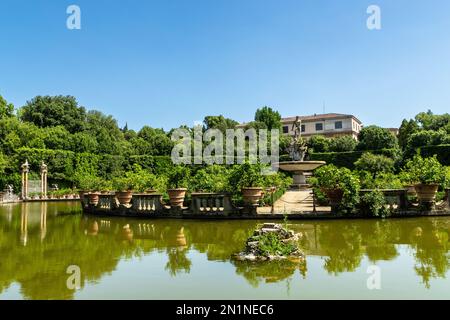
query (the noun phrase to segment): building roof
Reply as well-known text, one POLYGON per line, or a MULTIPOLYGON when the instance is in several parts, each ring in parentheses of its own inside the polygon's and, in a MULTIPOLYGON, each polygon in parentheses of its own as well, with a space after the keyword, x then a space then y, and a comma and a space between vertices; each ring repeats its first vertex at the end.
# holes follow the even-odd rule
MULTIPOLYGON (((362 123, 359 119, 354 116, 349 114, 332 113, 329 113, 325 114, 317 114, 306 116, 299 116, 299 119, 303 121, 321 121, 335 119, 349 118, 353 118, 355 120, 360 124, 362 124, 362 123)), ((290 117, 284 118, 281 119, 282 122, 290 122, 295 121, 297 117, 295 115, 294 117, 290 117)))

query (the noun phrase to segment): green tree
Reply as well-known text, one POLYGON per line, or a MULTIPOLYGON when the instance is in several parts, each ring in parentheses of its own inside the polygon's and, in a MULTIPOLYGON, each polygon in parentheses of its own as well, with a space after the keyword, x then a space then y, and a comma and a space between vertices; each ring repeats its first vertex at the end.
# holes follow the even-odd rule
POLYGON ((369 172, 372 176, 372 178, 375 178, 382 173, 389 173, 393 172, 394 168, 394 160, 385 156, 381 155, 375 155, 366 151, 361 157, 355 164, 356 169, 369 172))
POLYGON ((86 118, 86 111, 84 107, 79 107, 75 97, 71 96, 38 96, 29 101, 21 108, 20 113, 21 120, 31 122, 40 127, 64 126, 69 132, 74 133, 79 131, 83 131, 86 118))
POLYGON ((268 129, 267 124, 265 122, 257 121, 253 121, 246 124, 245 130, 250 129, 254 129, 258 131, 259 130, 264 129, 268 129))
POLYGON ((204 119, 204 127, 206 130, 209 129, 218 129, 222 131, 222 132, 226 132, 227 129, 233 129, 239 124, 237 121, 227 118, 226 118, 222 115, 218 115, 220 116, 206 116, 204 119))
POLYGON ((412 119, 408 121, 408 120, 404 119, 399 129, 398 140, 399 144, 402 149, 405 149, 407 145, 409 139, 411 135, 419 131, 420 130, 419 126, 416 121, 412 119))
POLYGON ((372 125, 373 126, 364 127, 359 134, 359 139, 358 150, 369 150, 392 149, 398 146, 397 138, 387 129, 372 125))
POLYGON ((336 152, 345 152, 354 151, 358 143, 352 136, 339 136, 341 137, 334 138, 329 141, 329 151, 336 152))
POLYGON ((434 115, 431 110, 426 111, 428 112, 423 112, 418 114, 415 118, 416 120, 421 126, 424 130, 438 130, 446 126, 450 123, 450 114, 447 113, 442 115, 434 115))
POLYGON ((0 119, 6 118, 8 117, 12 117, 14 113, 14 108, 13 104, 9 103, 0 95, 0 119))
POLYGON ((281 117, 280 113, 267 106, 262 107, 264 108, 257 109, 254 120, 258 122, 261 122, 265 124, 268 130, 277 129, 281 128, 281 117))
POLYGON ((173 143, 163 129, 155 129, 148 126, 144 126, 138 133, 137 135, 139 146, 139 154, 158 155, 170 155, 171 151, 173 147, 173 143))
POLYGON ((407 150, 414 153, 415 149, 423 146, 438 145, 444 143, 447 137, 447 133, 442 130, 435 131, 431 130, 424 130, 413 133, 409 136, 407 144, 407 150))
POLYGON ((313 152, 318 153, 328 152, 330 148, 330 139, 326 138, 325 136, 319 135, 315 135, 310 138, 307 143, 309 148, 312 149, 313 152))

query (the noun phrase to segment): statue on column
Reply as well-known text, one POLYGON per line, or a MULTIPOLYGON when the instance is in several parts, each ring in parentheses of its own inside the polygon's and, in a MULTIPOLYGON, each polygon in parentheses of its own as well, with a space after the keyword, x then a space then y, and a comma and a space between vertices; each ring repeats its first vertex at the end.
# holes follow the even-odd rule
POLYGON ((47 194, 47 165, 42 160, 40 169, 41 171, 41 192, 44 199, 46 198, 47 194))
POLYGON ((22 171, 22 193, 21 195, 23 200, 26 200, 28 197, 28 178, 29 168, 30 166, 27 160, 21 165, 22 171))

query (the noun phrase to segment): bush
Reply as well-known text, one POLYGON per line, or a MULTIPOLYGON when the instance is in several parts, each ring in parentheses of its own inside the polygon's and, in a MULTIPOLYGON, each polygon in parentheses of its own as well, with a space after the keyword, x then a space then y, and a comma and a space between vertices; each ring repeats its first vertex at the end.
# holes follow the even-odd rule
POLYGON ((445 170, 445 178, 444 183, 443 185, 444 189, 450 189, 450 167, 446 167, 445 170))
POLYGON ((446 145, 425 146, 420 148, 419 151, 422 157, 431 157, 435 155, 437 156, 437 158, 441 164, 445 165, 450 166, 450 144, 444 144, 446 145))
POLYGON ((365 171, 369 172, 374 179, 378 175, 382 173, 389 173, 393 172, 394 168, 394 160, 382 155, 375 155, 371 153, 367 152, 360 156, 362 157, 355 162, 355 166, 357 170, 365 171))
POLYGON ((354 174, 347 168, 338 168, 333 165, 327 165, 315 170, 314 176, 311 180, 314 187, 322 190, 325 189, 332 189, 334 190, 339 189, 343 191, 343 198, 339 209, 340 209, 349 213, 354 209, 359 200, 359 194, 360 184, 359 177, 354 174))
POLYGON ((445 169, 438 161, 436 156, 428 158, 423 158, 419 155, 416 155, 413 159, 408 161, 403 171, 407 173, 403 176, 409 181, 405 181, 409 183, 434 184, 445 184, 445 169))
POLYGON ((168 182, 168 189, 187 188, 189 185, 190 171, 189 167, 182 165, 176 165, 172 167, 172 168, 169 172, 167 177, 168 179, 167 184, 168 182))
POLYGON ((137 192, 144 192, 148 190, 155 190, 161 192, 165 192, 167 183, 167 177, 163 175, 156 176, 148 170, 141 169, 143 168, 136 164, 132 167, 132 171, 125 172, 125 178, 124 182, 130 184, 133 190, 137 192))
POLYGON ((427 130, 423 130, 412 134, 408 139, 407 145, 407 149, 414 150, 418 148, 418 147, 434 145, 439 145, 443 143, 446 139, 447 133, 442 130, 437 131, 427 130))
POLYGON ((251 164, 247 162, 240 165, 235 165, 232 169, 230 173, 229 180, 229 185, 232 189, 232 193, 239 193, 242 188, 251 187, 264 187, 264 182, 262 172, 263 167, 259 164, 251 164))
POLYGON ((307 142, 308 147, 312 150, 312 152, 318 153, 329 152, 330 140, 324 136, 320 135, 315 135, 311 137, 310 137, 308 141, 307 142))
POLYGON ((297 251, 298 250, 297 246, 292 243, 282 241, 277 233, 270 232, 260 235, 258 239, 258 253, 263 256, 267 257, 272 255, 279 256, 288 256, 297 251))
POLYGON ((271 205, 280 198, 282 197, 289 187, 293 182, 292 178, 286 174, 282 172, 277 172, 279 173, 263 176, 263 184, 265 188, 275 187, 276 189, 272 196, 270 193, 265 193, 263 200, 262 199, 263 204, 271 205))
MULTIPOLYGON (((338 152, 316 153, 309 153, 310 160, 320 161, 324 161, 328 164, 332 164, 338 167, 345 167, 351 169, 355 169, 355 162, 358 161, 365 152, 363 151, 353 151, 351 152, 338 152)), ((394 160, 396 162, 401 159, 401 154, 399 149, 381 149, 379 150, 370 150, 371 154, 383 155, 394 160)))
POLYGON ((345 152, 354 151, 358 143, 352 136, 343 136, 335 138, 334 138, 330 140, 329 145, 329 151, 334 152, 345 152))
POLYGON ((378 190, 374 190, 363 194, 360 198, 360 202, 359 206, 362 214, 366 216, 379 217, 383 218, 389 215, 389 211, 386 206, 387 202, 382 192, 378 190))
POLYGON ((402 179, 398 176, 392 173, 380 173, 375 177, 370 173, 366 171, 359 171, 358 173, 361 184, 361 188, 368 189, 403 189, 403 184, 402 179))
POLYGON ((386 148, 390 149, 398 147, 398 142, 396 137, 387 129, 371 125, 373 126, 363 127, 359 134, 359 143, 357 148, 360 150, 376 150, 386 148))
POLYGON ((194 192, 223 192, 229 189, 228 182, 229 170, 225 166, 215 165, 207 166, 204 168, 197 171, 190 181, 189 189, 194 192))

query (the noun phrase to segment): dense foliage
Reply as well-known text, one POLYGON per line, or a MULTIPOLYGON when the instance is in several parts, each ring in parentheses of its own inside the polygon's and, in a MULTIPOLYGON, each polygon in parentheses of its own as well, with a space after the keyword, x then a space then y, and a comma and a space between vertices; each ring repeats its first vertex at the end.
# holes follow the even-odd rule
MULTIPOLYGON (((171 131, 145 126, 138 131, 130 130, 126 124, 122 129, 113 117, 81 106, 73 96, 37 96, 17 110, 0 95, 0 189, 4 188, 6 184, 12 184, 17 192, 20 188, 20 166, 27 158, 31 167, 31 179, 37 179, 41 160, 49 166, 49 184, 57 183, 61 189, 105 190, 109 189, 143 191, 150 189, 165 193, 168 188, 185 187, 191 192, 230 192, 237 195, 242 187, 276 187, 275 199, 284 192, 293 181, 288 175, 281 173, 266 175, 261 165, 257 164, 203 166, 205 165, 173 166, 170 156, 174 143, 170 137, 171 131)), ((429 111, 418 114, 414 119, 402 121, 398 137, 387 129, 374 126, 363 127, 359 136, 359 141, 349 136, 329 138, 320 135, 311 137, 308 141, 310 160, 325 160, 329 165, 317 170, 315 183, 317 194, 324 188, 341 188, 344 192, 343 209, 350 211, 358 204, 358 189, 402 188, 405 183, 439 183, 441 193, 444 187, 450 187, 450 169, 443 166, 450 165, 450 114, 436 115, 429 111)), ((253 121, 246 127, 282 130, 280 113, 266 106, 257 110, 253 121)), ((235 128, 238 122, 220 115, 209 115, 204 118, 202 130, 215 129, 222 131, 235 128)), ((365 207, 378 205, 377 194, 364 195, 365 207)), ((289 136, 280 135, 280 154, 284 153, 291 140, 289 136)), ((266 191, 264 202, 274 201, 266 191)), ((192 133, 194 128, 180 126, 192 133)))

